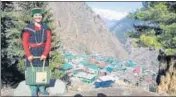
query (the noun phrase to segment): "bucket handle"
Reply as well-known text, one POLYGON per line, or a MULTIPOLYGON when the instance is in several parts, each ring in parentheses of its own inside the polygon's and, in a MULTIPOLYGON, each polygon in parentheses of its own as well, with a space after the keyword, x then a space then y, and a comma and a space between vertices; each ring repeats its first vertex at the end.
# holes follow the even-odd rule
MULTIPOLYGON (((34 70, 34 68, 32 62, 30 60, 30 65, 31 65, 33 72, 34 70)), ((40 56, 36 56, 32 57, 35 59, 42 58, 40 56)), ((44 72, 45 61, 44 59, 43 64, 43 70, 44 72)))

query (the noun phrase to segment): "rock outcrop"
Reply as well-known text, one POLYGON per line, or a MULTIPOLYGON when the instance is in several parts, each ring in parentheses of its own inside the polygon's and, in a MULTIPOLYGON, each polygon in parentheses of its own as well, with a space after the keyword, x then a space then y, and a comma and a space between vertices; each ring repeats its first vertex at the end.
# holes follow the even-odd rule
POLYGON ((165 94, 166 93, 170 95, 171 96, 175 96, 176 94, 176 60, 175 56, 160 56, 159 59, 160 60, 159 71, 157 79, 158 84, 159 84, 157 88, 157 92, 161 94, 165 94))
MULTIPOLYGON (((51 80, 50 83, 49 87, 47 89, 48 93, 49 91, 50 96, 56 96, 64 93, 66 89, 66 86, 64 82, 58 79, 55 81, 51 80)), ((20 83, 16 89, 14 89, 13 96, 31 96, 31 91, 29 86, 28 84, 27 86, 25 81, 24 81, 20 82, 20 83)))

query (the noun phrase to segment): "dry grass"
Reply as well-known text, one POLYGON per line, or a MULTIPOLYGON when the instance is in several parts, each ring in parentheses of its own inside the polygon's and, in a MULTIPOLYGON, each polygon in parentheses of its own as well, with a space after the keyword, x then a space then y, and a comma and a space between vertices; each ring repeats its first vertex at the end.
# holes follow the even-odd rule
POLYGON ((157 91, 159 94, 163 94, 168 93, 168 94, 174 96, 172 95, 176 96, 176 70, 175 66, 176 64, 176 60, 171 60, 171 63, 169 64, 169 68, 167 72, 166 71, 166 75, 161 77, 161 81, 158 87, 157 86, 157 91))

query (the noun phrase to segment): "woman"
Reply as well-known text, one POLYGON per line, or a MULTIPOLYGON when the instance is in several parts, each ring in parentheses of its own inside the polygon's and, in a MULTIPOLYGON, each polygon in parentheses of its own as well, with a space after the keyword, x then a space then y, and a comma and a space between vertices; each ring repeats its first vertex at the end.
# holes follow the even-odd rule
POLYGON ((44 66, 46 71, 49 71, 49 60, 48 56, 51 48, 51 32, 47 25, 43 23, 42 24, 43 13, 42 9, 38 8, 34 8, 32 11, 32 16, 34 21, 33 23, 26 26, 23 31, 22 36, 22 44, 25 52, 26 58, 26 71, 25 75, 26 79, 26 84, 29 85, 30 85, 31 93, 32 91, 32 96, 37 96, 38 92, 38 88, 43 95, 49 95, 49 94, 45 89, 47 84, 34 84, 34 80, 36 80, 37 79, 36 74, 31 70, 40 71, 41 73, 43 64, 44 61, 44 66), (39 58, 35 58, 35 56, 40 56, 39 58))

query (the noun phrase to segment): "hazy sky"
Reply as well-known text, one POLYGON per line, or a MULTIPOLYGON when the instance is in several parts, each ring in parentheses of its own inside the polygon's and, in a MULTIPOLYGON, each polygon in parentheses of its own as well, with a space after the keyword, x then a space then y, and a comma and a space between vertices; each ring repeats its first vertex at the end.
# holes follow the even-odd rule
POLYGON ((135 11, 137 9, 141 8, 142 6, 142 2, 86 2, 88 5, 89 6, 98 14, 100 14, 100 16, 106 19, 113 20, 119 20, 124 17, 130 12, 135 11))

